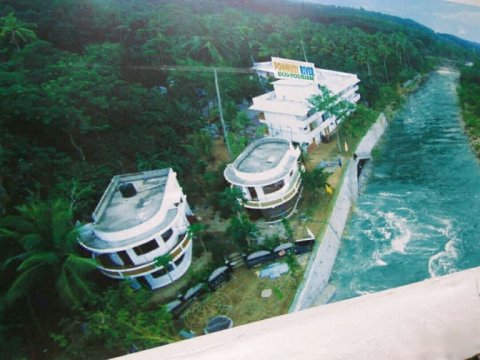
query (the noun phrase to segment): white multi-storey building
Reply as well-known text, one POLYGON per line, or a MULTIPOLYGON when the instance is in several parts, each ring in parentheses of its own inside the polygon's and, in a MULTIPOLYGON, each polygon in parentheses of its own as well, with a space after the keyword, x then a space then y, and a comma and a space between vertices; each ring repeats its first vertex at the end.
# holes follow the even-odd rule
POLYGON ((191 211, 173 170, 166 169, 114 176, 92 215, 93 222, 82 227, 80 233, 79 242, 85 249, 89 250, 97 261, 99 270, 107 276, 118 279, 126 278, 146 284, 153 289, 165 286, 180 278, 190 266, 192 257, 192 241, 187 231, 189 224, 188 217, 192 215, 191 211), (156 265, 156 258, 168 254, 172 257, 170 263, 165 266, 156 265))
POLYGON ((226 180, 241 191, 243 196, 242 204, 254 218, 261 215, 270 220, 274 220, 286 216, 292 211, 300 193, 301 183, 301 167, 299 163, 300 149, 294 147, 290 141, 282 138, 274 138, 268 137, 256 141, 248 145, 232 164, 228 164, 224 172, 226 180))
MULTIPOLYGON (((279 80, 272 82, 274 90, 260 96, 253 98, 253 105, 249 108, 259 112, 259 120, 268 126, 269 135, 286 138, 303 147, 319 143, 323 140, 330 138, 330 134, 341 120, 326 112, 317 112, 308 101, 311 96, 321 94, 320 87, 325 87, 334 95, 353 104, 359 101, 361 95, 357 94, 359 79, 355 74, 346 73, 316 68, 312 64, 302 63, 284 59, 278 59, 279 62, 284 62, 287 69, 295 66, 309 70, 311 80, 305 80, 306 76, 280 76, 279 80), (303 64, 310 65, 312 69, 301 66, 303 64)), ((272 62, 256 63, 254 68, 260 76, 267 77, 279 74, 285 74, 275 69, 272 62)))

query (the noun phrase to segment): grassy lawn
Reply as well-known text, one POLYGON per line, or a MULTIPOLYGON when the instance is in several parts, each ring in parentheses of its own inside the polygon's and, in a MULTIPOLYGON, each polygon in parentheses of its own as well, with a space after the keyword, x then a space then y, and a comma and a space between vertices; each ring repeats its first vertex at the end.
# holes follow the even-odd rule
MULTIPOLYGON (((289 306, 295 295, 298 283, 293 276, 287 274, 275 279, 260 279, 256 273, 262 268, 249 269, 244 267, 234 270, 232 279, 216 291, 209 294, 201 300, 195 301, 185 312, 182 317, 184 328, 195 331, 197 335, 202 334, 208 320, 217 315, 225 315, 231 318, 236 326, 276 316, 287 313, 289 306), (263 289, 271 289, 273 294, 268 298, 262 298, 261 294, 263 289)), ((308 254, 298 258, 303 271, 306 266, 308 254)))

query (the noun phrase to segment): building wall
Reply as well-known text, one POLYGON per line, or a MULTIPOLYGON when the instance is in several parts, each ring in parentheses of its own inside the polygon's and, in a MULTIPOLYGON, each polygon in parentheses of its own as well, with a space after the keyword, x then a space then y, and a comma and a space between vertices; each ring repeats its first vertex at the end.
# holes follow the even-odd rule
MULTIPOLYGON (((331 117, 325 121, 321 118, 322 114, 321 112, 314 114, 308 118, 289 114, 264 111, 264 119, 260 119, 261 122, 267 125, 270 135, 282 137, 299 144, 304 144, 307 146, 313 143, 320 143, 322 136, 328 136, 329 133, 334 131, 337 125, 335 117, 331 117), (313 123, 314 130, 309 125, 313 123)), ((277 99, 289 101, 305 102, 310 97, 318 92, 314 83, 312 85, 306 86, 291 86, 279 84, 274 84, 275 93, 270 95, 277 99)), ((355 84, 345 89, 340 95, 342 99, 350 102, 355 103, 359 100, 358 85, 355 84)), ((261 101, 270 101, 264 99, 261 101)))
POLYGON ((184 255, 183 260, 177 265, 174 263, 170 265, 174 268, 169 272, 169 275, 164 275, 160 277, 156 278, 151 275, 156 272, 154 271, 144 277, 147 282, 152 289, 159 288, 171 284, 172 280, 176 281, 186 273, 191 263, 193 250, 192 241, 190 243, 187 249, 176 258, 184 255))
POLYGON ((334 131, 337 125, 335 116, 330 117, 324 121, 322 118, 322 112, 317 112, 305 120, 301 121, 296 116, 282 114, 265 112, 265 120, 260 121, 267 125, 270 135, 275 136, 282 137, 299 144, 311 144, 313 143, 320 144, 322 135, 325 136, 334 131))
POLYGON ((289 191, 290 188, 295 177, 299 172, 299 167, 297 162, 295 162, 289 172, 284 176, 275 180, 274 184, 279 181, 283 181, 284 185, 281 189, 272 193, 266 194, 264 192, 264 187, 271 184, 262 185, 254 186, 241 186, 242 192, 246 200, 263 201, 269 201, 280 198, 289 191), (258 197, 257 199, 253 199, 248 188, 254 188, 256 192, 258 197), (292 172, 292 175, 289 173, 292 172))
MULTIPOLYGON (((115 278, 124 278, 122 277, 137 278, 144 277, 151 287, 155 288, 169 284, 172 277, 175 281, 184 274, 190 265, 191 261, 191 254, 192 242, 190 241, 189 249, 186 254, 181 264, 178 266, 173 265, 173 269, 170 277, 166 274, 158 278, 153 278, 150 274, 159 269, 151 267, 157 257, 165 255, 173 251, 185 239, 189 224, 185 210, 187 203, 183 202, 177 217, 172 225, 153 236, 147 238, 146 244, 153 239, 160 247, 144 254, 137 254, 134 249, 137 245, 131 247, 124 251, 134 265, 129 265, 124 262, 118 254, 118 252, 114 252, 107 254, 118 267, 102 266, 101 268, 107 270, 106 275, 115 278), (170 230, 172 230, 172 235, 165 242, 160 236, 170 230), (128 275, 128 273, 137 268, 146 270, 140 271, 134 275, 128 275)), ((181 256, 185 251, 180 252, 182 253, 177 254, 173 260, 181 256)))

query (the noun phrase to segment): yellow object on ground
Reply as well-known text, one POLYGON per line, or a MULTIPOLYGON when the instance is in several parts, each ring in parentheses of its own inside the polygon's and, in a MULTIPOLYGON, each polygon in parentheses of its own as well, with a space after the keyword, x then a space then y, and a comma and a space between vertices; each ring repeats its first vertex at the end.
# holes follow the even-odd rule
POLYGON ((325 188, 326 192, 331 195, 333 194, 333 192, 332 188, 327 184, 326 183, 325 188))

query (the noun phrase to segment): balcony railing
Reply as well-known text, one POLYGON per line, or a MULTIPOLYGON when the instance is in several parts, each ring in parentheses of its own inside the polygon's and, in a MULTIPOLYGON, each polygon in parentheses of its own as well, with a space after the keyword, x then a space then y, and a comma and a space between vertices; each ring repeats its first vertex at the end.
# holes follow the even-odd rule
MULTIPOLYGON (((153 261, 148 263, 139 265, 132 265, 128 266, 124 265, 114 265, 116 266, 108 265, 99 265, 98 267, 102 272, 108 276, 116 278, 123 278, 127 277, 138 276, 142 274, 148 273, 159 267, 155 265, 155 261, 153 261)), ((191 240, 187 232, 182 240, 170 253, 173 261, 180 256, 189 245, 191 240)))
POLYGON ((297 193, 301 185, 301 179, 300 172, 298 172, 295 178, 292 182, 293 185, 285 194, 278 198, 273 200, 260 201, 244 200, 243 205, 247 208, 258 209, 271 208, 282 204, 292 199, 297 193))

